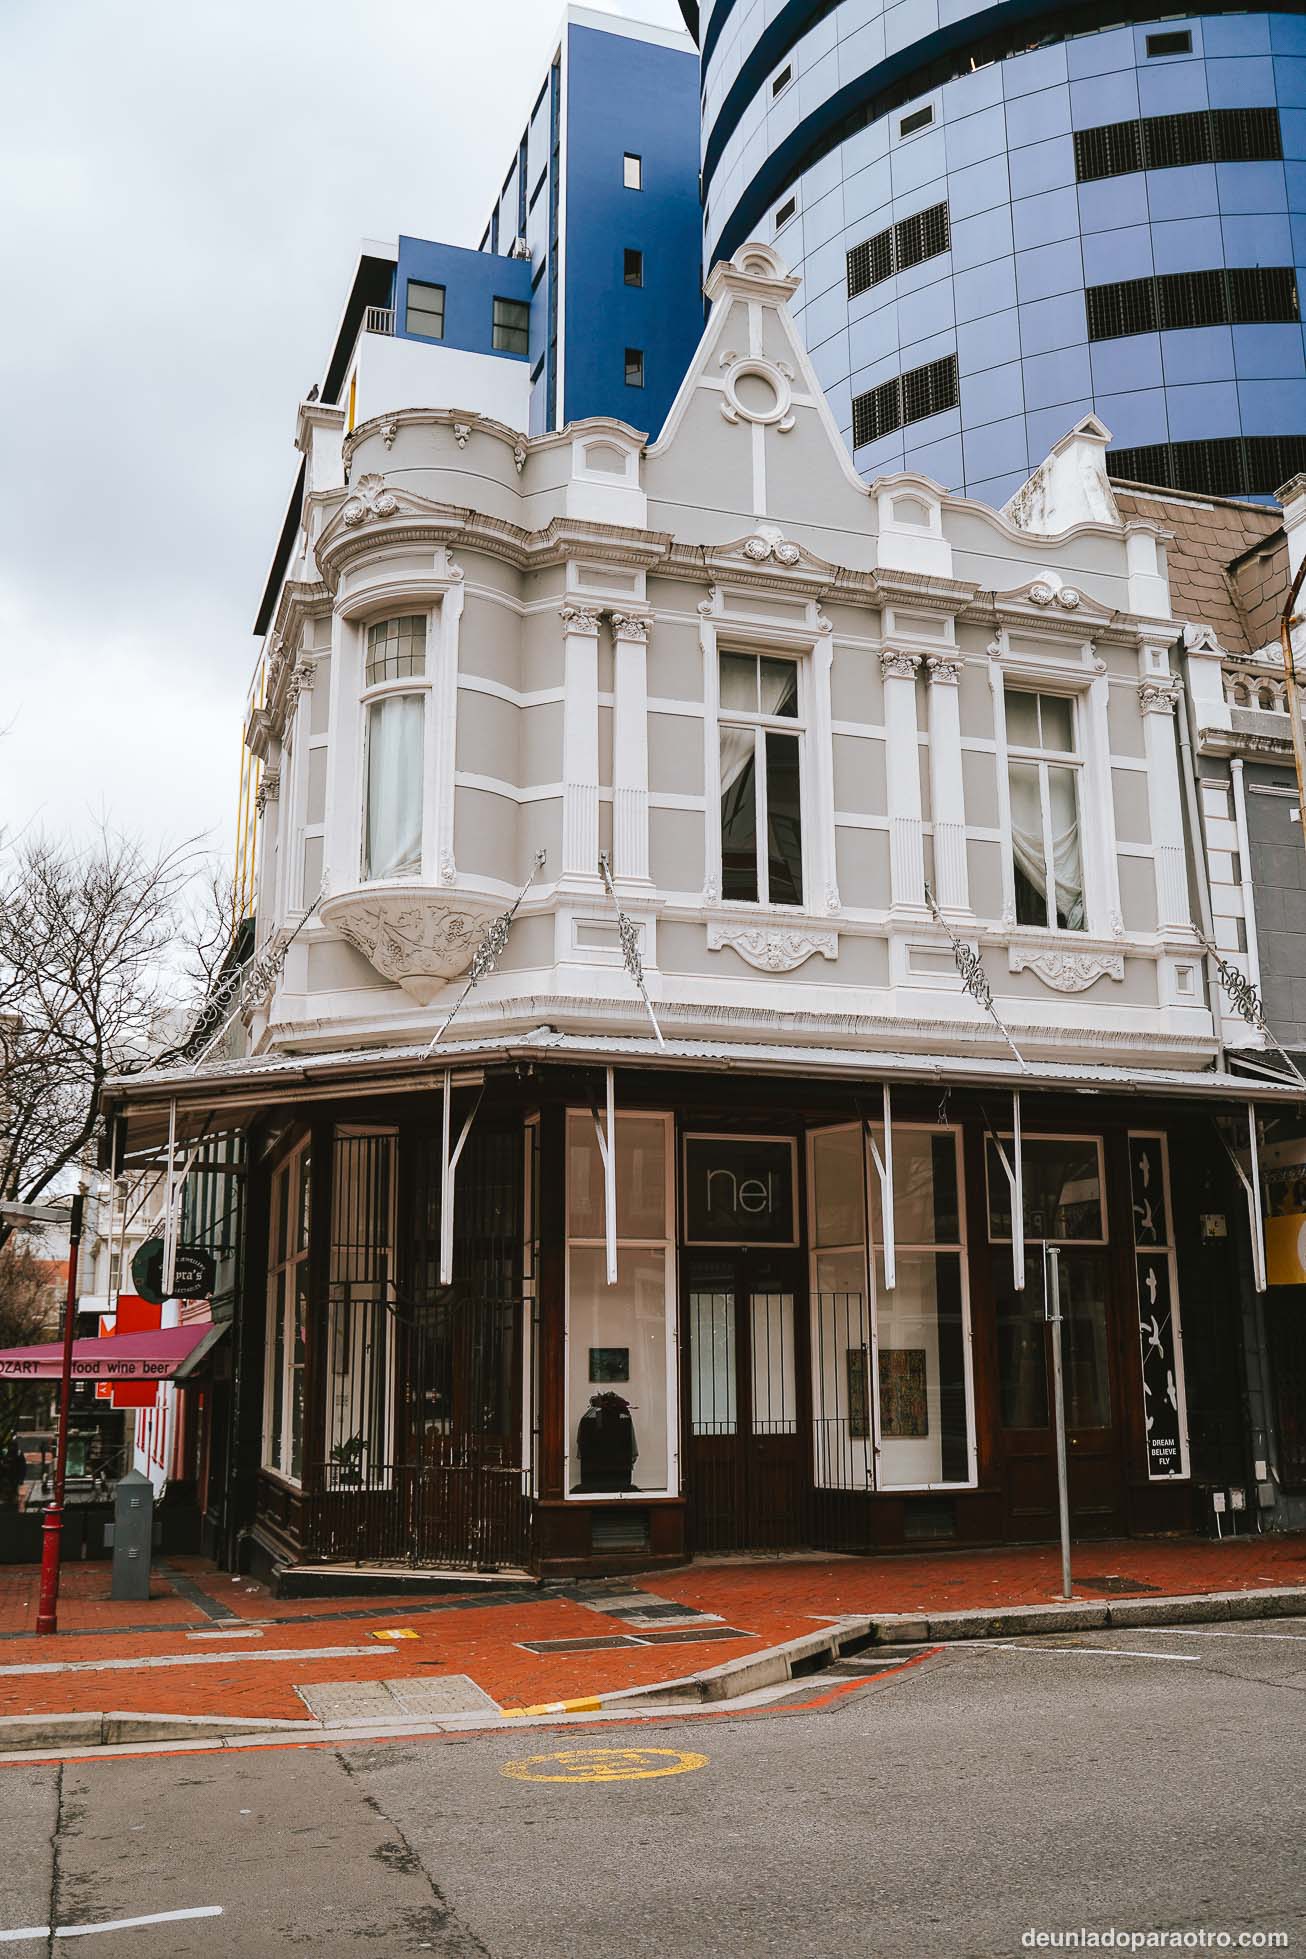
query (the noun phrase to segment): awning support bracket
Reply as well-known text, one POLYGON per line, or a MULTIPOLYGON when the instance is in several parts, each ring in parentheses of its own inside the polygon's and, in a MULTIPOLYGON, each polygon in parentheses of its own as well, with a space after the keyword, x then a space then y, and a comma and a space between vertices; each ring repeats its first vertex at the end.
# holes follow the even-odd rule
POLYGON ((883 1117, 884 1147, 883 1156, 877 1144, 869 1121, 865 1121, 865 1134, 880 1185, 882 1226, 882 1247, 884 1266, 884 1283, 887 1291, 896 1288, 896 1258, 891 1093, 890 1085, 883 1085, 883 1117))
POLYGON ((1249 1152, 1251 1172, 1250 1178, 1217 1123, 1216 1131, 1246 1195, 1250 1228, 1253 1284, 1258 1294, 1267 1291, 1267 1267, 1255 1105, 1249 1102, 1247 1106, 1249 1129, 1249 1152))
POLYGON ((451 1068, 443 1072, 440 1240, 439 1278, 442 1286, 451 1285, 453 1268, 454 1222, 457 1168, 484 1095, 484 1081, 463 1123, 456 1145, 451 1149, 451 1130, 453 1077, 451 1068))
POLYGON ((1012 1127, 1012 1154, 1010 1158, 1000 1138, 989 1122, 986 1111, 981 1111, 986 1132, 996 1151, 1008 1183, 1011 1209, 1011 1236, 1013 1267, 1013 1286, 1018 1291, 1025 1290, 1025 1240, 1024 1236, 1022 1122, 1020 1090, 1014 1090, 1012 1097, 1013 1108, 1012 1127))
POLYGON ((605 1107, 602 1119, 596 1101, 591 1096, 591 1111, 604 1179, 604 1210, 606 1266, 606 1283, 611 1286, 617 1283, 616 1177, 614 1144, 615 1140, 615 1069, 610 1066, 605 1069, 605 1107))

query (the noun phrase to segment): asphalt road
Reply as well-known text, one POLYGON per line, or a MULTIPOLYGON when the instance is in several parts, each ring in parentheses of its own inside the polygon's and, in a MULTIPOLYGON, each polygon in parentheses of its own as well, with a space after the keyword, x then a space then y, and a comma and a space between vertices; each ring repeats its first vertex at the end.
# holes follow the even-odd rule
POLYGON ((0 1930, 97 1924, 105 1935, 13 1940, 14 1953, 136 1959, 256 1959, 301 1945, 319 1955, 490 1955, 495 1959, 675 1959, 676 1954, 795 1959, 1001 1959, 1030 1950, 1028 1931, 1287 1933, 1287 1950, 1306 1953, 1302 1834, 1306 1807, 1306 1620, 1234 1628, 1123 1633, 950 1649, 920 1666, 879 1679, 824 1711, 550 1729, 325 1749, 153 1757, 0 1769, 0 1930), (110 1931, 112 1920, 206 1907, 222 1913, 110 1931), (583 1760, 529 1762, 575 1750, 583 1760), (612 1779, 652 1767, 678 1772, 612 1779))

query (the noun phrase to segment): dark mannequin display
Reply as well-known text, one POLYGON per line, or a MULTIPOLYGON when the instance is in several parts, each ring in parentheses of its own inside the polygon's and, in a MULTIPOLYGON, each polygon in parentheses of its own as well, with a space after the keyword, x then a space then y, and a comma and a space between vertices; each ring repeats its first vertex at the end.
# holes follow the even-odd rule
POLYGON ((578 1424, 577 1444, 580 1467, 579 1488, 588 1491, 613 1491, 633 1489, 633 1468, 638 1456, 637 1442, 629 1403, 622 1396, 611 1390, 591 1395, 589 1406, 578 1424))

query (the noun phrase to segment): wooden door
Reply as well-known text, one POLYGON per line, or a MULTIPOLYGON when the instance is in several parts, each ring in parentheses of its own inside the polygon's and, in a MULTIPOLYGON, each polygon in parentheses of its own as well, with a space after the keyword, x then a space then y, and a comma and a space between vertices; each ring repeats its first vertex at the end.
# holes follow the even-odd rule
POLYGON ((801 1544, 805 1478, 798 1382, 799 1316, 805 1313, 800 1261, 794 1253, 742 1250, 691 1257, 687 1262, 685 1325, 687 1485, 694 1550, 783 1549, 801 1544))
MULTIPOLYGON (((1060 1246, 1063 1361, 1072 1535, 1108 1535, 1124 1528, 1120 1430, 1113 1373, 1112 1266, 1107 1246, 1060 1246)), ((995 1279, 999 1417, 1005 1461, 1007 1535, 1014 1539, 1056 1536, 1058 1528, 1052 1338, 1047 1316, 1046 1265, 1042 1244, 1027 1250, 1024 1291, 1015 1290, 1009 1257, 997 1252, 995 1279)))

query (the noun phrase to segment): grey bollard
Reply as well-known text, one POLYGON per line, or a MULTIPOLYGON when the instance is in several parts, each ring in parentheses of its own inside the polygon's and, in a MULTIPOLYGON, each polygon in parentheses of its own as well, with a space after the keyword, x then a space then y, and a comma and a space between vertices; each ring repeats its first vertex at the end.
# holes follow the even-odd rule
POLYGON ((112 1559, 111 1596, 113 1600, 147 1600, 149 1595, 154 1503, 153 1490, 149 1478, 134 1470, 121 1477, 116 1485, 112 1559))

